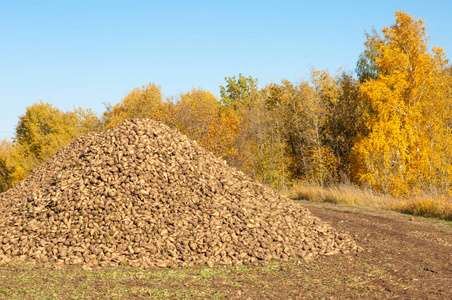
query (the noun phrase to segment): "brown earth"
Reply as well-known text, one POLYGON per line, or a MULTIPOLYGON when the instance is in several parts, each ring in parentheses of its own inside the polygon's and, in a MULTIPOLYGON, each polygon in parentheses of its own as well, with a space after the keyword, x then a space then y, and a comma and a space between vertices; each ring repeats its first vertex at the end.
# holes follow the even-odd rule
MULTIPOLYGON (((365 251, 356 255, 330 258, 325 258, 318 262, 328 269, 334 269, 343 264, 343 269, 339 272, 345 276, 352 274, 362 281, 364 289, 374 290, 368 295, 377 298, 424 299, 452 299, 452 223, 421 218, 414 218, 410 216, 388 211, 383 211, 321 203, 315 203, 303 201, 302 205, 307 208, 316 216, 327 222, 340 231, 344 230, 352 234, 365 251)), ((342 299, 352 297, 352 293, 345 286, 343 290, 338 290, 334 297, 342 299)))
POLYGON ((393 212, 304 201, 295 201, 340 231, 348 231, 366 251, 344 255, 321 256, 309 262, 302 263, 277 261, 264 266, 217 266, 210 268, 196 266, 188 268, 143 270, 139 268, 105 268, 93 270, 83 270, 78 266, 67 266, 62 269, 37 268, 26 264, 0 264, 0 298, 5 299, 452 299, 452 223, 436 220, 413 217, 393 212))

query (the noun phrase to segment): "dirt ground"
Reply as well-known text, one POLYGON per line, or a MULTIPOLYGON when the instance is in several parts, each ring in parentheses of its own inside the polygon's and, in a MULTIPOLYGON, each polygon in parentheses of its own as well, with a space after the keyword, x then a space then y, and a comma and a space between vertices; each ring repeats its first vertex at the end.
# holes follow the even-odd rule
MULTIPOLYGON (((330 224, 338 230, 344 230, 355 236, 356 240, 366 251, 350 258, 349 266, 344 268, 344 274, 355 274, 355 276, 368 277, 367 288, 374 288, 374 298, 428 299, 452 299, 452 223, 413 217, 393 212, 383 211, 321 203, 305 202, 304 200, 301 204, 309 209, 314 214, 330 224), (380 277, 372 274, 372 267, 385 275, 380 277)), ((320 260, 328 268, 333 268, 337 257, 320 260)), ((345 291, 338 291, 335 298, 346 298, 353 295, 347 295, 345 291)), ((339 260, 346 261, 344 256, 339 260)))
POLYGON ((319 257, 310 262, 275 262, 265 266, 217 267, 144 270, 136 268, 107 268, 86 270, 78 266, 70 266, 59 269, 34 266, 30 264, 0 264, 0 299, 452 299, 452 222, 447 222, 413 217, 393 212, 312 202, 297 201, 323 220, 329 223, 339 231, 346 231, 353 235, 365 251, 347 255, 339 254, 319 257))

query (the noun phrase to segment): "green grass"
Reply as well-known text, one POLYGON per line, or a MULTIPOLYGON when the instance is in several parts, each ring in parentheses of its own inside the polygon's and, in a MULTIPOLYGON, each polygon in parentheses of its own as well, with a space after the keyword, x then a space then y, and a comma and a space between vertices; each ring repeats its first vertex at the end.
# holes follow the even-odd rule
MULTIPOLYGON (((162 269, 146 270, 130 267, 108 268, 88 270, 84 270, 79 266, 66 266, 60 269, 55 269, 47 267, 37 267, 29 263, 5 264, 0 264, 0 299, 258 299, 264 297, 279 298, 283 295, 298 295, 301 286, 309 291, 319 284, 325 287, 319 292, 329 295, 334 295, 334 289, 339 288, 345 284, 351 289, 359 291, 362 285, 367 282, 360 277, 336 276, 334 280, 321 278, 331 275, 313 262, 298 266, 296 262, 287 262, 273 262, 265 266, 248 266, 203 268, 197 267, 174 269, 162 269)), ((312 295, 313 300, 319 291, 318 291, 312 295)), ((337 268, 337 272, 341 273, 341 268, 337 268)))

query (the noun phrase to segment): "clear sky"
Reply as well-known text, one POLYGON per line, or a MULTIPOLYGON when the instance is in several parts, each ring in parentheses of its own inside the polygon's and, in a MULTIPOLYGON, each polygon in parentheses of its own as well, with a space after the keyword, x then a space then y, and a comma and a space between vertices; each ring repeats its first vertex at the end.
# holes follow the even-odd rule
POLYGON ((161 86, 165 97, 177 95, 194 87, 201 87, 219 96, 219 86, 225 84, 224 78, 240 74, 258 79, 261 85, 286 79, 295 82, 308 77, 311 68, 321 69, 326 68, 333 73, 341 66, 347 70, 353 71, 365 39, 364 32, 395 24, 394 14, 395 10, 403 10, 416 17, 425 19, 431 46, 442 46, 449 55, 452 50, 452 1, 396 1, 350 1, 228 0, 189 1, 163 0, 159 1, 77 0, 44 1, 0 0, 0 139, 12 138, 19 115, 24 114, 26 107, 40 100, 48 102, 64 111, 71 110, 75 107, 91 108, 100 115, 104 110, 104 103, 116 104, 132 89, 152 82, 161 86))

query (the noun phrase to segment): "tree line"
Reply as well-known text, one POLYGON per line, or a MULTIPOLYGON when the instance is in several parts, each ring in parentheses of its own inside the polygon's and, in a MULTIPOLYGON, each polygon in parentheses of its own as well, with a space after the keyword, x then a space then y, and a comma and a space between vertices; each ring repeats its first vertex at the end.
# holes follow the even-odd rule
POLYGON ((25 114, 20 116, 13 142, 3 140, 0 144, 0 191, 7 190, 75 138, 90 131, 105 131, 130 118, 153 118, 179 130, 216 155, 225 159, 228 163, 264 183, 276 188, 290 187, 294 182, 302 181, 321 186, 346 182, 368 187, 382 193, 405 198, 423 192, 450 196, 452 192, 452 70, 441 47, 429 47, 424 20, 414 18, 405 12, 397 11, 394 25, 366 34, 365 48, 358 60, 355 74, 341 70, 331 75, 327 70, 311 70, 310 79, 293 82, 284 79, 279 83, 269 83, 260 89, 256 78, 240 75, 226 78, 224 86, 220 86, 220 98, 201 88, 194 88, 178 96, 164 99, 160 87, 154 83, 132 90, 118 104, 108 106, 100 118, 90 110, 78 108, 64 113, 46 102, 39 102, 27 108, 25 114))

